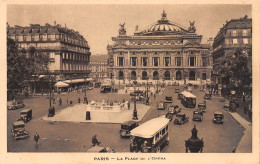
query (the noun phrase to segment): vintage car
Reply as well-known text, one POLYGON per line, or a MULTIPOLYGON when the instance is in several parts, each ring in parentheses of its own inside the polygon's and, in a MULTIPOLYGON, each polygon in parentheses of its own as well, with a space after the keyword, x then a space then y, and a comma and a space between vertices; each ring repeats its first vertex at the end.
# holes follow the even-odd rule
POLYGON ((95 146, 87 150, 88 153, 115 153, 114 149, 112 149, 109 147, 95 146))
POLYGON ((188 122, 189 119, 190 118, 185 115, 187 114, 183 114, 178 116, 176 115, 177 116, 175 120, 174 119, 174 124, 182 125, 183 124, 187 122, 188 122))
POLYGON ((19 121, 23 121, 25 123, 31 120, 32 118, 32 109, 23 109, 20 113, 20 117, 16 120, 19 121))
POLYGON ((179 89, 175 89, 175 93, 180 93, 180 90, 179 89))
POLYGON ((166 96, 165 99, 165 103, 172 103, 172 96, 166 96))
POLYGON ((164 110, 167 106, 165 102, 164 101, 160 101, 157 105, 157 110, 164 110))
POLYGON ((204 98, 205 99, 211 99, 211 94, 209 93, 205 93, 204 98))
POLYGON ((219 124, 223 124, 224 118, 224 116, 222 112, 215 112, 214 115, 213 122, 219 124))
POLYGON ((199 103, 198 106, 198 108, 202 110, 204 112, 206 112, 206 104, 204 103, 199 103))
POLYGON ((101 86, 101 82, 95 82, 95 86, 93 87, 98 88, 101 86))
POLYGON ((102 84, 101 86, 100 93, 107 93, 112 91, 112 85, 110 84, 102 84))
POLYGON ((22 102, 24 101, 16 100, 15 100, 13 101, 8 103, 7 108, 9 110, 13 110, 21 108, 22 108, 26 105, 22 102))
POLYGON ((196 108, 198 109, 193 110, 199 112, 199 114, 203 115, 203 110, 200 108, 196 108))
POLYGON ((136 98, 136 101, 144 101, 145 99, 145 97, 140 95, 136 95, 138 96, 131 96, 131 100, 134 101, 136 98))
POLYGON ((199 87, 199 86, 195 84, 193 87, 194 87, 194 89, 200 88, 199 87))
POLYGON ((127 121, 121 124, 120 135, 122 137, 130 137, 130 131, 140 125, 139 124, 139 123, 135 121, 127 121))
POLYGON ((178 82, 174 82, 173 85, 174 86, 179 86, 179 83, 178 82))
POLYGON ((16 140, 19 139, 24 139, 29 138, 29 134, 25 129, 25 123, 22 121, 15 121, 17 122, 13 122, 12 127, 12 131, 11 129, 12 135, 16 140))
POLYGON ((203 114, 201 114, 201 112, 195 110, 193 113, 193 121, 202 121, 203 119, 203 114))
POLYGON ((224 108, 229 108, 230 106, 230 101, 229 100, 225 100, 224 104, 224 108))
POLYGON ((174 114, 180 113, 182 109, 178 107, 180 106, 177 105, 172 105, 168 107, 168 113, 166 114, 166 118, 170 119, 171 121, 172 119, 174 114))

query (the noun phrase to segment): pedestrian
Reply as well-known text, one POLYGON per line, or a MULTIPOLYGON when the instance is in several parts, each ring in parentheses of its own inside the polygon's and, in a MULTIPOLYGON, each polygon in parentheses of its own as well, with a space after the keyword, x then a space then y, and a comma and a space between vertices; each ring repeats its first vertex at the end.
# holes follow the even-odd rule
POLYGON ((34 136, 35 146, 38 150, 38 142, 40 138, 40 137, 36 131, 36 134, 34 136))
POLYGON ((236 147, 233 147, 232 153, 235 153, 236 151, 236 147))
POLYGON ((127 107, 128 105, 128 110, 130 110, 130 102, 128 100, 127 107))
POLYGON ((80 97, 78 97, 78 103, 80 103, 80 97))
POLYGON ((92 138, 92 146, 98 146, 101 142, 97 140, 97 135, 95 134, 92 138))
POLYGON ((62 99, 60 97, 59 102, 60 107, 62 104, 62 99))
POLYGON ((72 99, 70 102, 70 106, 72 106, 72 99))
POLYGON ((242 97, 244 103, 245 101, 245 92, 243 92, 243 96, 242 97))

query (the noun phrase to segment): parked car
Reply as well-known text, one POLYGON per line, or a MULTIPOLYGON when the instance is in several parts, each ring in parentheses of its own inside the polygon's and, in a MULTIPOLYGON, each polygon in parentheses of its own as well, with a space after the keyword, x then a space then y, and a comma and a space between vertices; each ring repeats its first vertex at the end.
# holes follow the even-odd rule
POLYGON ((165 103, 172 103, 172 96, 166 96, 165 99, 165 103))
POLYGON ((177 98, 177 99, 181 99, 182 94, 180 93, 178 93, 177 98))
POLYGON ((19 121, 23 121, 25 123, 31 120, 32 118, 32 109, 23 109, 20 113, 20 117, 16 120, 19 121))
POLYGON ((136 101, 144 101, 145 99, 145 97, 140 95, 136 96, 131 96, 131 100, 134 101, 136 98, 136 101))
POLYGON ((12 135, 16 140, 19 139, 24 139, 29 138, 29 134, 25 129, 25 123, 22 121, 15 121, 17 122, 13 122, 12 127, 12 131, 11 129, 12 135))
POLYGON ((193 110, 199 112, 199 114, 203 115, 203 110, 200 108, 196 108, 198 109, 193 110))
POLYGON ((163 110, 167 107, 165 102, 164 101, 160 101, 157 105, 157 110, 163 110))
POLYGON ((112 149, 109 147, 95 146, 87 150, 88 153, 115 153, 114 149, 112 149))
POLYGON ((177 82, 175 82, 171 85, 175 86, 179 86, 179 83, 177 82))
POLYGON ((204 98, 205 99, 209 99, 210 101, 211 97, 211 94, 207 93, 205 93, 204 98))
POLYGON ((201 112, 197 111, 194 111, 193 114, 193 121, 202 121, 203 119, 203 114, 202 116, 201 112))
POLYGON ((139 124, 139 123, 135 121, 127 121, 121 124, 120 135, 122 137, 130 137, 131 135, 130 136, 130 131, 140 125, 139 124))
POLYGON ((180 93, 180 90, 179 89, 175 89, 175 93, 180 93))
POLYGON ((224 120, 224 116, 222 112, 215 112, 214 115, 213 122, 219 124, 223 124, 224 120))
POLYGON ((19 100, 15 100, 11 102, 9 102, 7 106, 8 110, 13 110, 21 108, 22 108, 26 105, 22 102, 24 101, 19 100))
POLYGON ((224 107, 225 108, 229 108, 230 106, 230 101, 229 100, 225 100, 224 107))
POLYGON ((183 124, 187 122, 188 122, 189 119, 190 118, 185 115, 187 114, 183 114, 182 117, 176 117, 175 121, 174 119, 174 124, 182 125, 183 124))
POLYGON ((198 106, 198 108, 202 110, 204 112, 206 112, 206 104, 204 103, 199 103, 198 106))

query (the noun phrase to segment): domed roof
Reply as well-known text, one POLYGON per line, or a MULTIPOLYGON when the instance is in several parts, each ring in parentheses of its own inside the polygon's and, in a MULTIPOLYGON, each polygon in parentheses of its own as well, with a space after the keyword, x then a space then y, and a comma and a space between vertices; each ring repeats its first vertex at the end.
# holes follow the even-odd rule
POLYGON ((189 33, 189 30, 186 28, 182 26, 168 20, 167 20, 165 11, 163 11, 161 20, 159 20, 155 23, 150 25, 139 31, 137 30, 135 33, 135 35, 169 35, 180 34, 184 34, 189 33))

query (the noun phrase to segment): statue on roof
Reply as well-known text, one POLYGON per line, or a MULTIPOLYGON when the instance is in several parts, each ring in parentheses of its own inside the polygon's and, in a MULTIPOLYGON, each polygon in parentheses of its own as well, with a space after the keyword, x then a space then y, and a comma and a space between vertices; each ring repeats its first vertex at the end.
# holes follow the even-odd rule
POLYGON ((138 26, 137 24, 135 30, 135 31, 139 31, 138 26))
POLYGON ((125 24, 124 22, 123 24, 119 24, 120 28, 119 31, 119 35, 125 35, 126 33, 125 26, 124 28, 125 24))
POLYGON ((190 22, 190 26, 188 30, 188 31, 193 33, 196 32, 196 29, 194 25, 195 23, 195 21, 191 22, 192 21, 188 21, 190 22))
POLYGON ((167 13, 166 15, 165 11, 164 9, 162 15, 161 13, 162 19, 166 19, 167 13))

